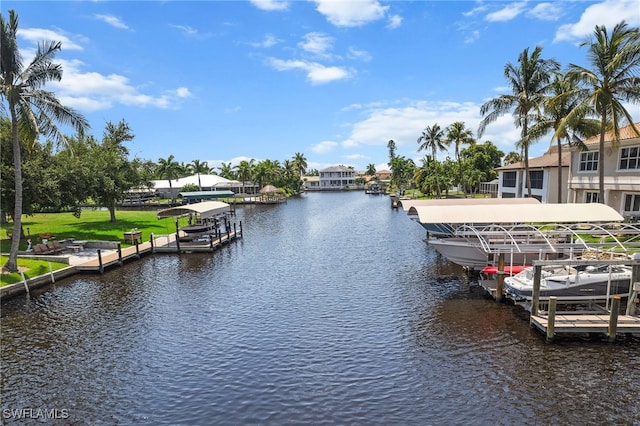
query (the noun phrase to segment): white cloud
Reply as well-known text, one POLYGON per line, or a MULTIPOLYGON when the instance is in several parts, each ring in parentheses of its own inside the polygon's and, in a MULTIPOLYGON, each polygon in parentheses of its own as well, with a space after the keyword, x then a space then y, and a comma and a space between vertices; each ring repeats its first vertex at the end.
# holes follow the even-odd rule
POLYGON ((397 15, 393 15, 388 18, 388 23, 387 28, 394 29, 399 27, 402 23, 403 19, 401 16, 397 15))
POLYGON ((311 151, 317 154, 325 154, 333 151, 338 147, 338 143, 337 142, 329 141, 324 141, 317 144, 311 146, 311 151))
POLYGON ((282 0, 251 0, 252 4, 259 9, 269 11, 278 11, 287 10, 289 6, 289 2, 282 0))
POLYGON ((41 28, 28 28, 24 29, 18 29, 18 36, 36 44, 44 40, 53 41, 60 41, 62 45, 62 50, 85 50, 82 46, 73 41, 63 33, 41 28))
POLYGON ((115 16, 111 15, 99 14, 95 14, 97 15, 94 15, 96 19, 100 20, 116 28, 123 29, 129 29, 129 27, 119 18, 115 16))
POLYGON ((357 27, 383 18, 390 6, 383 6, 376 0, 348 1, 322 0, 314 0, 317 5, 316 10, 327 18, 329 22, 336 26, 343 27, 357 27))
POLYGON ((327 51, 331 50, 333 47, 334 38, 322 33, 316 32, 312 32, 304 35, 303 37, 304 41, 299 42, 297 45, 305 51, 313 54, 319 56, 324 57, 328 56, 327 51))
POLYGON ((356 59, 367 62, 371 60, 372 56, 366 51, 362 50, 358 50, 352 47, 349 47, 348 52, 348 57, 352 59, 356 59))
POLYGON ((311 62, 300 60, 283 60, 275 58, 268 58, 268 65, 279 71, 286 71, 299 69, 307 72, 307 79, 313 84, 322 84, 351 77, 353 75, 354 71, 339 67, 332 66, 330 67, 325 66, 316 62, 311 62))
POLYGON ((528 10, 527 15, 536 19, 548 21, 556 21, 560 18, 562 13, 562 9, 559 4, 555 3, 539 3, 529 11, 528 10))
POLYGON ((480 32, 477 30, 475 30, 471 32, 471 34, 466 36, 464 41, 466 44, 470 44, 475 42, 479 37, 480 36, 480 32))
POLYGON ((180 100, 193 96, 187 87, 182 87, 172 90, 168 90, 159 95, 142 94, 136 87, 132 85, 127 77, 116 74, 103 75, 97 72, 88 72, 82 71, 83 63, 78 60, 65 61, 61 59, 59 62, 64 70, 63 77, 60 82, 50 82, 50 86, 64 104, 84 112, 88 112, 107 109, 117 104, 141 107, 153 107, 165 109, 174 108, 180 106, 180 100))
MULTIPOLYGON (((394 140, 398 149, 398 154, 410 157, 419 157, 417 139, 421 134, 421 130, 436 123, 443 129, 457 121, 461 121, 476 135, 479 122, 482 118, 479 113, 480 105, 475 103, 410 101, 403 101, 401 105, 379 107, 363 106, 364 118, 351 124, 349 136, 341 142, 341 146, 346 149, 360 149, 364 147, 385 147, 390 139, 394 140)), ((487 127, 483 136, 479 142, 490 140, 500 149, 507 153, 515 150, 515 144, 519 138, 519 129, 514 128, 511 114, 506 114, 487 127)), ((449 153, 443 152, 439 154, 443 160, 447 155, 453 156, 453 150, 449 153)))
POLYGON ((261 42, 251 43, 251 46, 258 48, 268 48, 272 47, 281 41, 272 34, 266 34, 261 42))
POLYGON ((608 0, 601 3, 592 5, 587 7, 577 23, 562 25, 556 33, 554 41, 574 40, 583 38, 592 34, 597 25, 605 25, 607 29, 611 29, 624 18, 626 22, 629 26, 636 26, 640 25, 640 17, 639 8, 637 0, 608 0))
POLYGON ((485 5, 481 4, 480 5, 474 8, 469 11, 465 12, 462 13, 463 16, 468 17, 474 16, 480 14, 486 10, 487 8, 485 5))
POLYGON ((525 8, 526 4, 525 2, 520 2, 516 3, 512 3, 497 11, 487 14, 485 18, 487 21, 494 22, 501 22, 508 21, 513 19, 522 13, 525 8))

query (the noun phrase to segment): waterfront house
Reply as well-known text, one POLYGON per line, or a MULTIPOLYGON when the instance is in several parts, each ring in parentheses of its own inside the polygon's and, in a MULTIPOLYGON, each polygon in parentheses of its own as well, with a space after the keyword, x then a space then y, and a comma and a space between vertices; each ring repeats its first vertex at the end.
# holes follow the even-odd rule
POLYGON ((259 188, 254 184, 250 182, 245 182, 244 187, 241 181, 230 180, 217 175, 201 174, 198 178, 197 174, 190 176, 171 180, 171 187, 168 180, 153 180, 153 187, 157 196, 161 198, 177 198, 183 187, 188 184, 199 186, 200 183, 202 191, 231 191, 235 193, 246 193, 253 194, 257 193, 259 188))
POLYGON ((319 172, 319 190, 334 190, 353 189, 356 185, 355 181, 356 173, 353 168, 342 166, 335 166, 324 169, 319 172))
POLYGON ((320 189, 320 180, 319 176, 305 176, 301 179, 303 180, 302 188, 305 190, 316 190, 320 189))
MULTIPOLYGON (((533 197, 544 203, 558 203, 558 155, 557 146, 553 146, 541 156, 529 159, 529 167, 531 191, 533 197)), ((522 198, 528 195, 525 178, 525 166, 523 161, 510 164, 496 169, 499 175, 498 180, 498 198, 522 198)), ((563 145, 562 156, 562 179, 566 182, 569 177, 571 152, 567 147, 563 145)), ((563 185, 561 201, 566 203, 568 194, 567 185, 563 185)))
MULTIPOLYGON (((620 139, 616 140, 612 132, 605 134, 604 183, 604 203, 618 211, 622 216, 634 220, 640 220, 640 138, 630 125, 620 129, 620 139)), ((570 163, 571 169, 569 183, 569 202, 600 202, 599 197, 599 146, 600 134, 583 141, 589 150, 583 151, 576 148, 572 149, 570 163)), ((640 121, 634 125, 640 129, 640 121)))

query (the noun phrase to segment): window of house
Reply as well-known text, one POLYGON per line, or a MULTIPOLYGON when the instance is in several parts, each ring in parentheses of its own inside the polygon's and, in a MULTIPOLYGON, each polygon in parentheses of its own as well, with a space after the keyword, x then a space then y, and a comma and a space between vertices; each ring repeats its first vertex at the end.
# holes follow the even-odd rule
POLYGON ((631 147, 625 147, 620 150, 620 155, 619 170, 640 170, 640 146, 635 146, 631 147))
POLYGON ((516 173, 515 171, 511 171, 509 172, 504 172, 503 175, 503 181, 502 183, 503 187, 507 187, 514 188, 516 187, 516 173))
POLYGON ((590 151, 588 152, 584 152, 580 154, 580 158, 579 171, 597 171, 598 169, 599 152, 595 151, 590 151))
POLYGON ((588 191, 586 192, 585 193, 585 203, 598 203, 599 201, 599 194, 598 192, 588 191))
POLYGON ((624 200, 624 214, 631 214, 635 215, 640 214, 640 194, 626 194, 624 200))
POLYGON ((542 170, 537 170, 535 171, 530 171, 530 184, 532 189, 543 189, 544 173, 542 170))

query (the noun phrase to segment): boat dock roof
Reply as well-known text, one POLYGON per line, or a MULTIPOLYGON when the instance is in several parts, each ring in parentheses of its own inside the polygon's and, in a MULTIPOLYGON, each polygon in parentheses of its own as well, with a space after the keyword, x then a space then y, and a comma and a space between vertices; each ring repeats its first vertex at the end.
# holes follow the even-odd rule
POLYGON ((231 211, 230 204, 218 201, 204 201, 206 202, 195 203, 166 209, 158 211, 157 216, 158 219, 162 219, 170 217, 179 217, 191 214, 197 214, 203 219, 223 214, 231 211))

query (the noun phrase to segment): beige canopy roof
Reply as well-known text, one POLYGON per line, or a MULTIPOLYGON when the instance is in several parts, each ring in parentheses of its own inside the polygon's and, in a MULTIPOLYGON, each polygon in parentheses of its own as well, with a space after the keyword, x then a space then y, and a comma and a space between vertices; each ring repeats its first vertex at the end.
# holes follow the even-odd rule
POLYGON ((230 205, 226 203, 218 201, 204 201, 206 202, 195 203, 171 208, 158 211, 157 218, 161 219, 170 217, 183 216, 191 214, 198 214, 202 219, 222 214, 230 211, 230 205))
POLYGON ((437 205, 413 206, 409 208, 408 215, 418 215, 418 221, 423 224, 447 223, 452 224, 468 224, 533 223, 567 223, 590 222, 616 222, 623 221, 623 217, 615 210, 607 205, 596 203, 531 204, 510 204, 447 205, 437 205))
POLYGON ((418 206, 435 206, 458 205, 485 205, 508 204, 541 204, 536 198, 530 197, 526 198, 455 198, 439 199, 417 200, 399 200, 399 202, 402 206, 404 211, 409 211, 411 207, 418 206))

